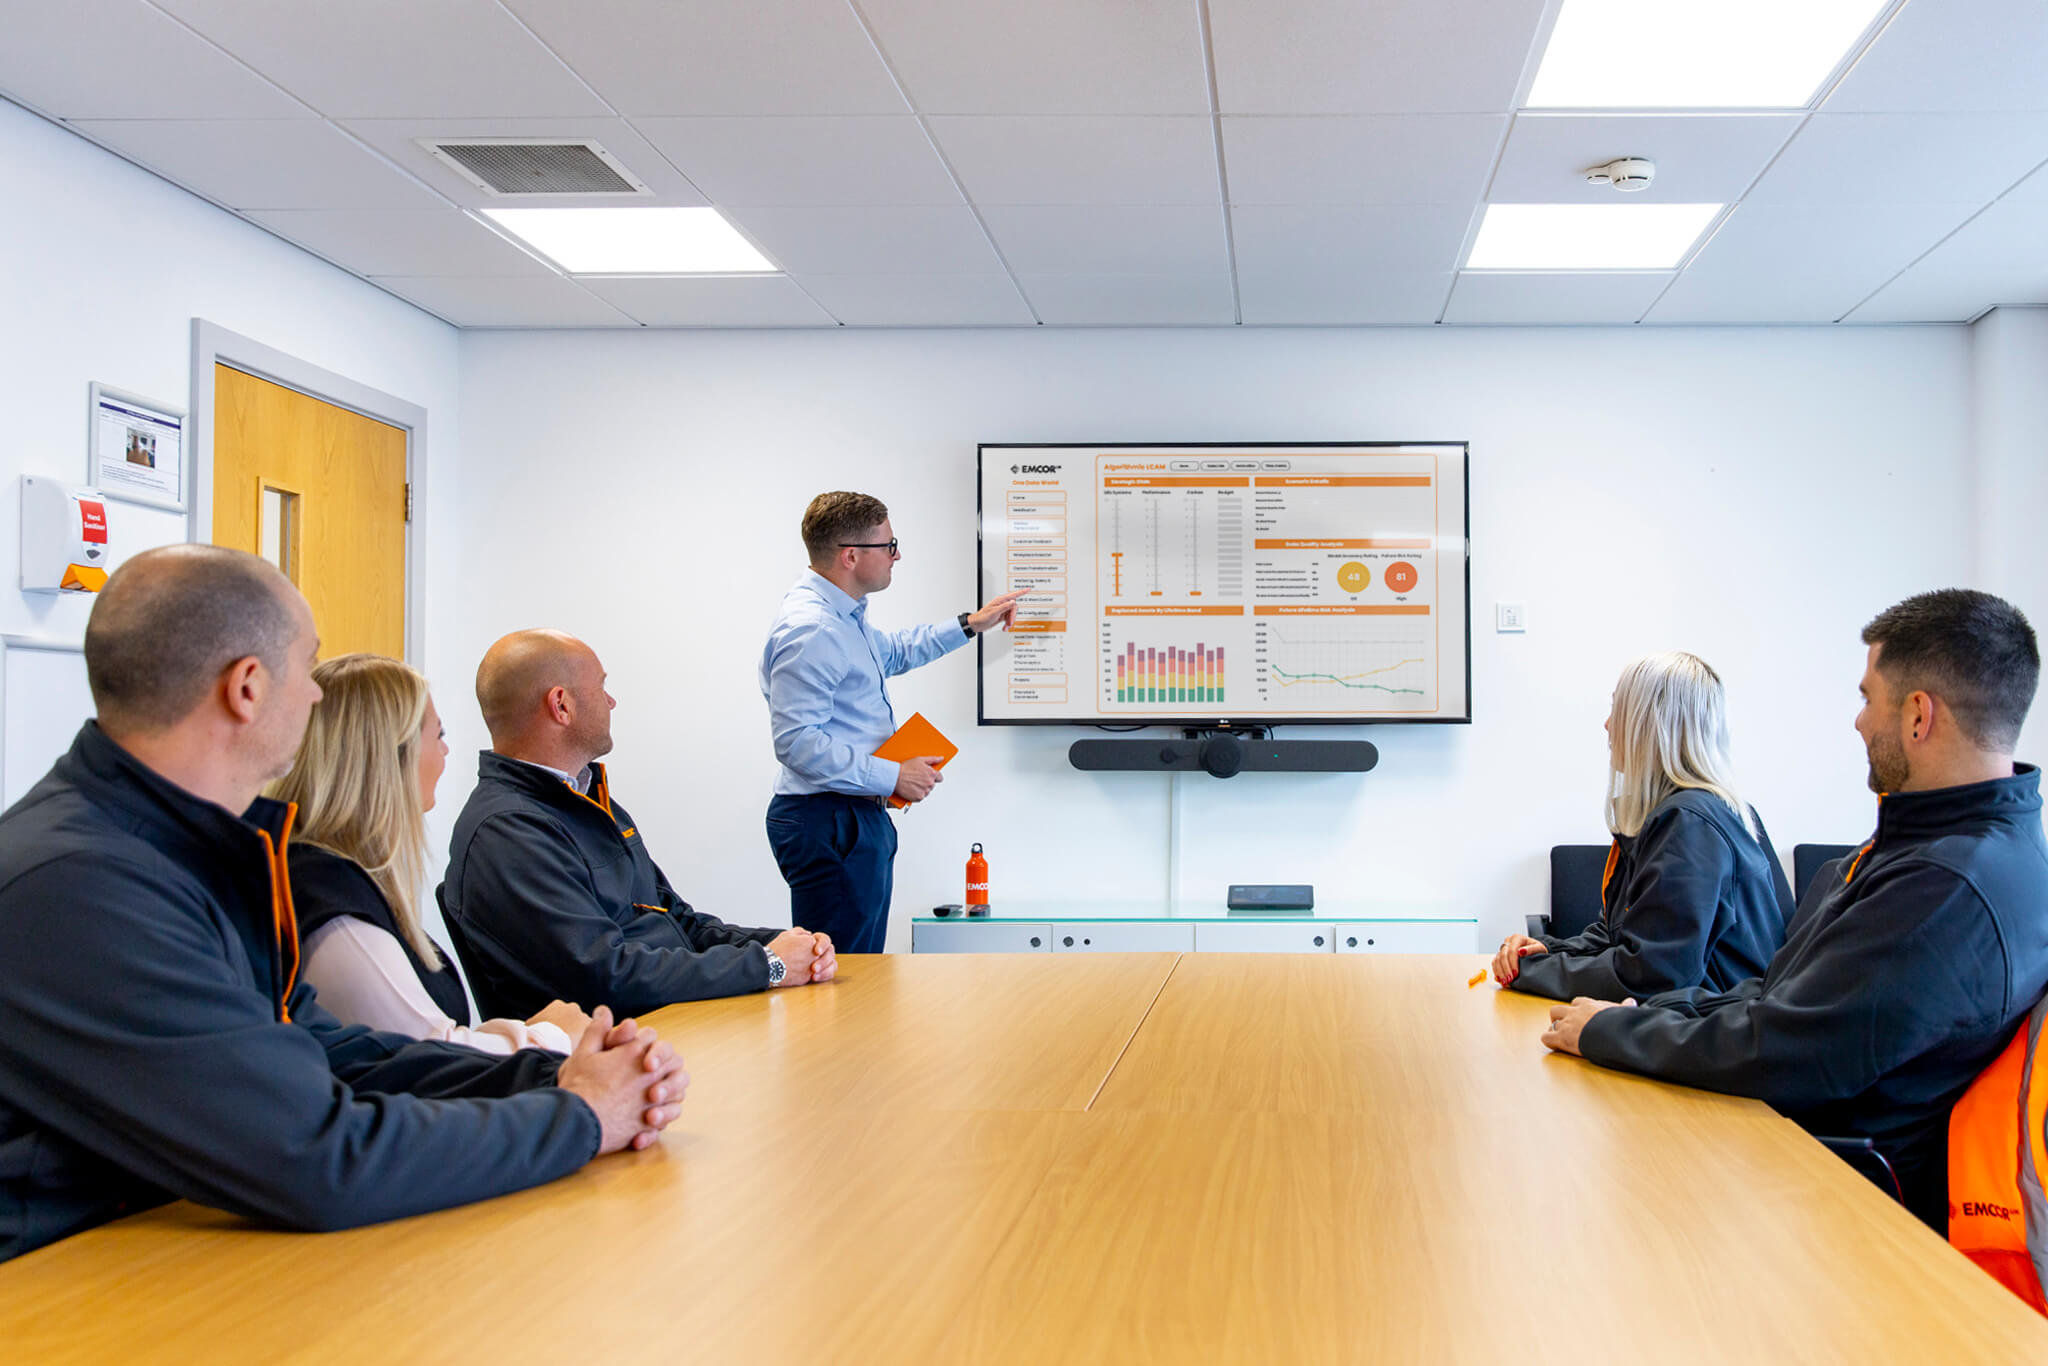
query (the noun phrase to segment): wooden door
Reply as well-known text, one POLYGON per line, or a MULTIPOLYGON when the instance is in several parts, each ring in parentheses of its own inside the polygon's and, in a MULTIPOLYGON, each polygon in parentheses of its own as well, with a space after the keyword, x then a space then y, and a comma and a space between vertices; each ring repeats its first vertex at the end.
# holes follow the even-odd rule
POLYGON ((223 365, 216 365, 213 437, 213 543, 264 555, 285 570, 308 599, 321 637, 323 658, 363 650, 403 658, 405 650, 405 524, 407 512, 407 435, 404 430, 223 365))

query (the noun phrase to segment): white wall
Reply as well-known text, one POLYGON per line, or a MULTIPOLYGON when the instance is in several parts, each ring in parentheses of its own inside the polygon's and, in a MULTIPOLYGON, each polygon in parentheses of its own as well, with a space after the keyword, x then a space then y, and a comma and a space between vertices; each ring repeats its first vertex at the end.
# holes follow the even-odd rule
MULTIPOLYGON (((2005 308, 1996 309, 1972 327, 1977 496, 1979 529, 1977 574, 1981 587, 2006 597, 2026 612, 2038 631, 2048 631, 2048 555, 2043 554, 2044 514, 2048 514, 2048 308, 2005 308)), ((2048 705, 2037 704, 2022 735, 2022 753, 2039 760, 2048 736, 2048 705)))
MULTIPOLYGON (((774 769, 754 669, 766 626, 803 561, 795 525, 807 499, 824 488, 859 487, 888 501, 906 556, 873 617, 890 625, 947 617, 975 599, 974 459, 977 441, 1470 439, 1472 462, 1475 723, 1468 727, 1362 727, 1383 756, 1365 776, 1251 775, 1183 780, 1184 896, 1219 901, 1227 881, 1313 881, 1321 894, 1378 897, 1477 916, 1489 941, 1543 905, 1550 843, 1602 840, 1603 720, 1613 679, 1628 658, 1663 647, 1698 650, 1729 680, 1739 772, 1788 863, 1794 842, 1860 840, 1872 818, 1853 718, 1864 620, 1905 594, 1973 576, 1971 335, 1961 327, 1846 329, 1270 330, 749 333, 465 333, 462 339, 463 484, 432 529, 465 537, 462 571, 435 584, 433 669, 458 748, 484 739, 466 690, 480 651, 502 631, 544 623, 577 632, 605 658, 617 698, 615 786, 678 887, 704 909, 747 923, 787 923, 787 902, 761 827, 774 769), (1527 636, 1491 632, 1495 600, 1528 604, 1527 636)), ((907 917, 959 898, 968 843, 987 843, 997 899, 1163 896, 1167 780, 1155 775, 1081 775, 1064 758, 1076 730, 975 729, 973 655, 965 651, 893 685, 899 715, 921 708, 966 747, 934 801, 901 817, 893 947, 908 948, 907 917)), ((459 802, 466 763, 444 781, 444 804, 459 802)))
MULTIPOLYGON (((94 380, 186 407, 191 403, 191 322, 200 316, 317 365, 429 408, 432 441, 453 450, 459 437, 454 404, 458 358, 455 329, 7 102, 0 100, 0 164, 8 168, 7 202, 0 221, 0 407, 7 414, 5 447, 0 449, 0 580, 13 584, 19 565, 19 475, 37 473, 80 485, 88 478, 87 386, 94 380)), ((0 630, 80 640, 92 600, 83 595, 20 594, 0 591, 0 630)), ((178 514, 109 501, 112 559, 185 538, 185 519, 178 514)))

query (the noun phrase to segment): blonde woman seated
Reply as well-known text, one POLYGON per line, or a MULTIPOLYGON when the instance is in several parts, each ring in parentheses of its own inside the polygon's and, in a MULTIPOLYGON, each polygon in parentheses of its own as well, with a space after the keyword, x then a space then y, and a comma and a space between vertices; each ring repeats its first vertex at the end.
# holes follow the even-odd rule
POLYGON ((1603 878, 1601 918, 1574 938, 1507 936, 1494 959, 1493 976, 1504 986, 1565 1001, 1581 996, 1613 1001, 1700 986, 1722 993, 1744 979, 1760 977, 1782 943, 1793 906, 1790 890, 1761 822, 1731 786, 1723 686, 1711 667, 1694 655, 1674 652, 1648 656, 1625 669, 1616 687, 1609 720, 1610 776, 1607 821, 1614 837, 1603 878))
POLYGON ((402 662, 372 654, 350 654, 322 663, 312 673, 322 690, 292 770, 267 792, 298 807, 288 852, 291 891, 299 927, 303 978, 315 989, 321 1005, 347 1023, 504 1054, 532 1046, 567 1053, 590 1019, 578 1006, 556 1001, 529 1020, 493 1019, 472 1027, 465 989, 446 955, 424 929, 419 915, 426 854, 425 812, 431 809, 449 750, 424 677, 402 662))

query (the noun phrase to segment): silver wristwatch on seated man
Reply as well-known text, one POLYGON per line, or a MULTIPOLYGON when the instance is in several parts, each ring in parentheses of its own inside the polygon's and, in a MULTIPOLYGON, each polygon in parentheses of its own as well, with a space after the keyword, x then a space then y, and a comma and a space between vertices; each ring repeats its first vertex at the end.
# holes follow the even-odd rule
POLYGON ((762 945, 768 968, 768 987, 772 988, 781 984, 787 976, 787 967, 783 960, 765 945, 762 945))

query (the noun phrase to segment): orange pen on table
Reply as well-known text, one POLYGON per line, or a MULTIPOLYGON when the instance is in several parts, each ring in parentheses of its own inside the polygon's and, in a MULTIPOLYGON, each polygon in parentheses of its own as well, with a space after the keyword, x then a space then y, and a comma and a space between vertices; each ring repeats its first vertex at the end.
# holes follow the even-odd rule
POLYGON ((1486 979, 1488 973, 1487 969, 1483 968, 1468 979, 1468 989, 1475 988, 1486 979))

